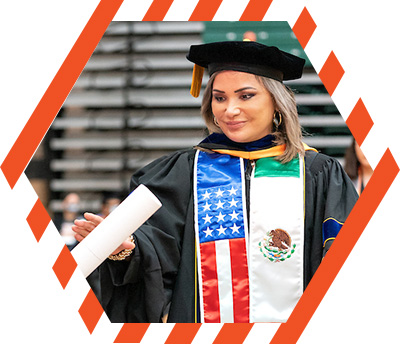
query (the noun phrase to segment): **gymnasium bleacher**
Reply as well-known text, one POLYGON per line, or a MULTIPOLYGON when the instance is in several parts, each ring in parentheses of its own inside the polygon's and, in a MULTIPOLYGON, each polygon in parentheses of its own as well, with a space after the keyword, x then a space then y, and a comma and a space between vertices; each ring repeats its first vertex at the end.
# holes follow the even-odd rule
POLYGON ((127 191, 131 174, 156 158, 176 150, 190 147, 198 143, 205 135, 205 127, 199 113, 201 98, 195 99, 189 93, 193 65, 185 59, 189 45, 213 41, 240 40, 246 31, 251 30, 257 34, 257 40, 268 45, 277 45, 282 49, 307 59, 304 76, 299 80, 287 83, 295 89, 301 123, 307 133, 305 142, 323 152, 342 160, 345 150, 351 141, 350 132, 330 97, 286 22, 112 22, 76 83, 51 127, 43 145, 47 145, 49 199, 47 205, 51 214, 61 210, 61 201, 67 192, 78 192, 82 200, 82 210, 95 212, 99 210, 102 191, 127 191))

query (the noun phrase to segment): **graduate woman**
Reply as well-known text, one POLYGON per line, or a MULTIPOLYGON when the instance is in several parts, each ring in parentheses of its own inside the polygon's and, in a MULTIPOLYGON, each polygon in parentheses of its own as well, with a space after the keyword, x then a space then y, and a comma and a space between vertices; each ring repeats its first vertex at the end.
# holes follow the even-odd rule
MULTIPOLYGON (((192 90, 193 96, 198 96, 204 67, 209 71, 210 79, 204 93, 201 111, 211 134, 195 147, 160 158, 133 175, 131 182, 132 189, 143 183, 159 198, 163 205, 134 235, 132 241, 127 240, 100 266, 101 304, 112 322, 285 322, 308 284, 356 201, 357 195, 352 183, 336 160, 315 151, 302 143, 302 134, 293 94, 281 81, 301 78, 304 60, 273 47, 247 41, 241 42, 222 42, 191 46, 187 58, 195 63, 192 90)), ((87 221, 76 221, 76 237, 80 242, 102 219, 92 214, 86 214, 87 221)))

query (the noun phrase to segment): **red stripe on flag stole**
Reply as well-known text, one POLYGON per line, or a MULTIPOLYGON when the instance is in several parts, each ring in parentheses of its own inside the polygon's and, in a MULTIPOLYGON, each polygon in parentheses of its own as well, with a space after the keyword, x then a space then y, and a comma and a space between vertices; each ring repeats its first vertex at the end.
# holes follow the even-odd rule
POLYGON ((202 277, 203 283, 202 285, 204 309, 204 322, 213 323, 220 323, 220 307, 219 300, 218 281, 216 261, 216 256, 215 241, 210 242, 205 242, 200 244, 202 277))
POLYGON ((249 284, 248 267, 246 251, 246 243, 244 237, 239 239, 231 239, 229 243, 230 249, 232 277, 233 306, 234 316, 234 323, 249 323, 249 284))

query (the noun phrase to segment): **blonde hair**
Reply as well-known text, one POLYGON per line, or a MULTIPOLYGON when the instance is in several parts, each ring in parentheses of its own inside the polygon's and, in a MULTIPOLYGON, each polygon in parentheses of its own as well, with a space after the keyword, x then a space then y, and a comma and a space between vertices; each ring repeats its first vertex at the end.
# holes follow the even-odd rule
MULTIPOLYGON (((278 145, 286 144, 286 148, 283 154, 276 158, 284 163, 288 162, 297 156, 298 153, 304 156, 304 147, 302 141, 303 136, 298 116, 297 107, 293 91, 282 83, 278 81, 265 77, 255 75, 256 80, 272 95, 277 109, 282 115, 282 123, 277 127, 273 125, 274 130, 271 134, 275 136, 274 142, 278 145)), ((201 110, 202 116, 210 133, 222 133, 221 129, 214 124, 214 117, 211 106, 212 96, 212 91, 213 83, 218 72, 215 72, 210 78, 203 95, 201 110)))

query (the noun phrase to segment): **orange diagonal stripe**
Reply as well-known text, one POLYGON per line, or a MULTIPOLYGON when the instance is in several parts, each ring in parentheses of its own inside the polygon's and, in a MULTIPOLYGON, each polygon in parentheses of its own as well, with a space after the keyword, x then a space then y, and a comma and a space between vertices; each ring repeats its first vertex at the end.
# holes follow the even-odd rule
POLYGON ((143 18, 142 21, 162 21, 166 15, 168 11, 174 0, 154 0, 143 18))
POLYGON ((71 254, 68 248, 65 244, 57 259, 53 266, 53 270, 64 290, 67 285, 69 281, 77 266, 77 264, 71 254))
POLYGON ((193 340, 197 333, 200 328, 201 324, 197 323, 186 323, 184 324, 175 324, 174 327, 171 332, 164 344, 177 344, 175 343, 184 344, 188 344, 192 343, 193 340))
POLYGON ((190 18, 189 17, 189 21, 211 21, 215 15, 222 2, 222 0, 199 0, 199 1, 190 18))
POLYGON ((13 188, 26 167, 54 119, 73 86, 109 24, 118 10, 124 0, 102 0, 99 4, 71 50, 61 67, 57 73, 26 124, 1 166, 1 168, 11 188, 13 188))
POLYGON ((281 343, 290 344, 297 342, 312 316, 362 233, 399 171, 399 168, 394 159, 389 149, 385 153, 375 170, 369 182, 354 207, 336 239, 305 291, 288 320, 287 323, 281 325, 270 343, 275 344, 281 343))
POLYGON ((361 145, 371 129, 374 124, 363 102, 360 98, 352 111, 348 117, 346 123, 353 135, 353 136, 358 144, 361 145))
POLYGON ((40 200, 38 198, 30 213, 26 219, 36 239, 39 242, 43 234, 51 220, 46 210, 40 200))
POLYGON ((273 0, 250 0, 240 19, 240 21, 262 21, 271 4, 273 0))
POLYGON ((293 31, 304 50, 309 41, 317 26, 316 25, 306 7, 305 7, 300 15, 298 19, 293 27, 293 31))
POLYGON ((344 71, 341 65, 332 50, 321 70, 319 74, 320 78, 329 94, 332 95, 344 74, 344 71))
POLYGON ((139 343, 141 342, 143 337, 148 329, 150 325, 149 323, 125 323, 122 327, 115 340, 114 343, 139 343))
POLYGON ((251 329, 254 324, 236 323, 232 324, 228 323, 223 325, 213 344, 223 344, 227 343, 234 344, 242 344, 246 338, 251 329))
POLYGON ((93 332, 100 318, 103 313, 103 310, 92 289, 90 289, 86 297, 79 310, 79 314, 80 314, 90 334, 93 332))

